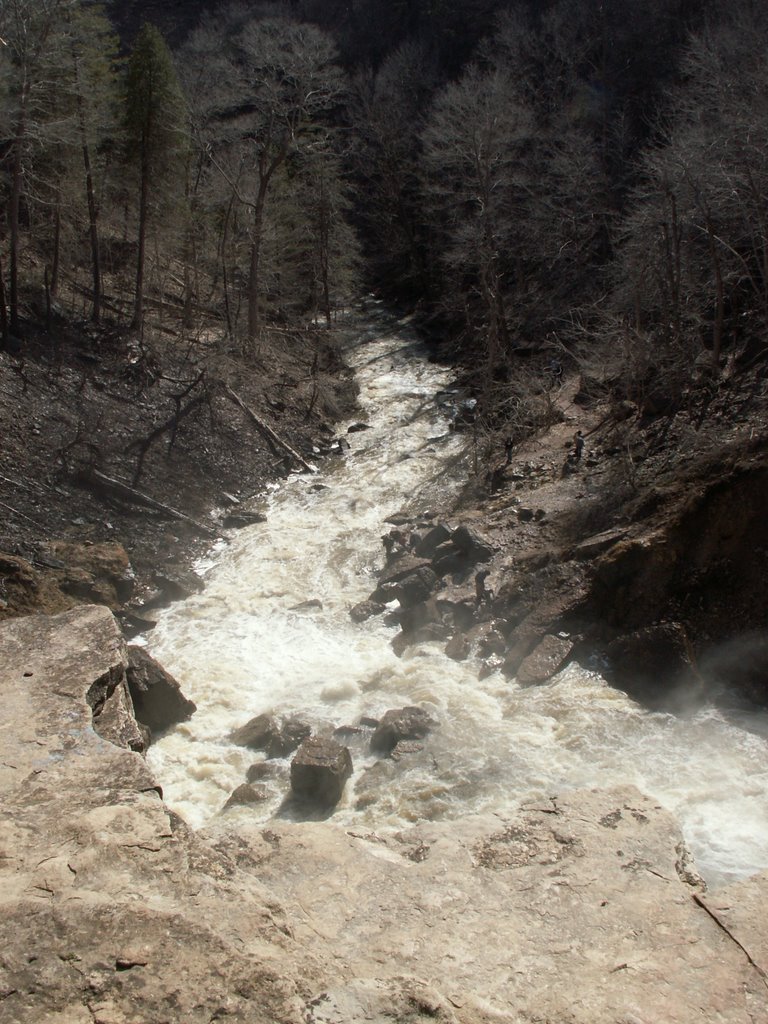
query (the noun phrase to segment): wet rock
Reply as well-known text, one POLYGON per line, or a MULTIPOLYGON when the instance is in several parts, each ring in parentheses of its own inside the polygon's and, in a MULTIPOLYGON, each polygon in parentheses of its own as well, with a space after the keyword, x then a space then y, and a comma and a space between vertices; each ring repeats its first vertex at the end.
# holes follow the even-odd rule
POLYGON ((437 524, 422 535, 415 545, 414 552, 418 557, 428 558, 432 558, 440 545, 450 541, 451 537, 451 532, 444 524, 437 524))
POLYGON ((755 704, 768 706, 768 637, 761 633, 750 633, 738 637, 709 649, 703 657, 700 666, 702 676, 708 685, 713 685, 719 690, 724 688, 737 691, 755 704))
POLYGON ((332 740, 317 737, 305 739, 301 744, 291 763, 291 786, 294 797, 325 807, 333 806, 340 800, 347 779, 351 776, 353 769, 352 759, 348 748, 332 740))
POLYGON ((425 643, 442 643, 450 636, 450 627, 444 623, 436 622, 427 624, 411 632, 401 632, 392 640, 391 645, 395 654, 400 657, 409 646, 425 643))
POLYGON ((402 740, 397 743, 390 753, 390 757, 397 762, 406 757, 420 752, 424 750, 424 745, 419 742, 411 740, 402 740))
POLYGON ((415 706, 407 706, 402 708, 388 710, 381 719, 371 739, 371 749, 376 753, 389 754, 402 741, 413 741, 422 739, 439 724, 422 708, 415 706))
POLYGON ((266 748, 267 758, 282 758, 296 750, 302 742, 311 736, 311 725, 301 717, 295 716, 284 720, 277 733, 270 738, 266 748))
POLYGON ((425 601, 431 596, 437 586, 438 578, 435 572, 427 566, 422 566, 399 579, 394 586, 394 593, 403 608, 408 608, 425 601))
POLYGON ((253 750, 264 750, 268 758, 281 758, 296 750, 302 741, 311 735, 311 725, 304 719, 298 716, 293 716, 281 721, 271 714, 264 713, 255 717, 230 734, 231 741, 237 745, 247 747, 253 750))
POLYGON ((464 633, 456 633, 449 640, 445 648, 446 655, 453 660, 458 661, 464 661, 469 656, 471 648, 470 641, 464 633))
POLYGON ((478 672, 478 679, 483 680, 498 671, 504 668, 505 660, 501 655, 495 654, 484 660, 478 672))
POLYGON ((501 655, 505 653, 507 645, 506 640, 502 634, 493 624, 489 623, 479 630, 478 641, 478 652, 483 659, 491 655, 501 655))
POLYGON ((623 635, 610 644, 606 652, 609 660, 609 679, 636 699, 654 706, 674 698, 675 691, 683 689, 693 696, 701 686, 694 671, 691 646, 683 626, 676 622, 664 622, 623 635))
POLYGON ((289 610, 294 612, 315 611, 319 611, 323 609, 322 601, 318 599, 309 599, 291 607, 289 610))
POLYGON ((277 764, 273 761, 262 761, 251 764, 247 770, 246 775, 246 782, 251 783, 259 782, 265 779, 273 779, 279 777, 285 769, 277 764))
POLYGON ((358 603, 350 611, 350 617, 355 623, 360 623, 383 613, 387 609, 384 604, 370 600, 366 600, 358 603))
POLYGON ((222 810, 225 811, 234 807, 239 807, 263 803, 270 798, 271 794, 269 790, 266 786, 247 783, 243 783, 234 790, 226 802, 222 810))
POLYGON ((257 524, 261 524, 267 522, 267 516, 259 512, 253 512, 239 511, 227 514, 222 521, 223 527, 227 528, 238 529, 257 524))
POLYGON ((127 650, 128 664, 126 676, 136 718, 142 724, 148 727, 152 733, 160 732, 177 723, 188 720, 196 710, 196 705, 184 696, 177 681, 141 647, 129 646, 127 650))
POLYGON ((233 731, 229 737, 232 742, 239 746, 244 746, 254 750, 265 750, 273 736, 279 732, 279 726, 275 717, 269 714, 260 714, 250 720, 244 725, 233 731))
POLYGON ((517 672, 517 679, 520 684, 526 686, 545 682, 560 670, 569 658, 573 648, 572 641, 551 634, 546 636, 522 662, 517 672))
POLYGON ((202 580, 196 573, 179 569, 175 569, 162 574, 157 574, 153 577, 154 591, 142 603, 142 609, 153 609, 166 607, 176 601, 183 600, 202 590, 204 584, 202 580))
POLYGON ((397 614, 397 618, 404 633, 413 633, 427 625, 442 622, 441 613, 437 602, 433 597, 428 600, 404 607, 397 614))

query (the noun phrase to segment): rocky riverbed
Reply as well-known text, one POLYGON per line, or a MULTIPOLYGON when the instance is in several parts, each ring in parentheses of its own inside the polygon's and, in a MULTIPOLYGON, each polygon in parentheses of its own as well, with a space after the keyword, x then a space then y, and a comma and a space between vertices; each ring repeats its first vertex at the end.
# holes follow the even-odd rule
POLYGON ((0 959, 0 1021, 118 1024, 229 1021, 298 1024, 441 1020, 466 1024, 536 1020, 550 1024, 651 1024, 662 1019, 679 1024, 753 1024, 768 1014, 768 927, 762 910, 768 891, 765 874, 708 895, 694 871, 675 822, 654 802, 633 789, 566 793, 525 805, 514 816, 494 815, 383 833, 311 823, 230 830, 223 821, 195 834, 167 809, 142 756, 94 731, 94 694, 125 701, 127 657, 115 620, 106 608, 88 607, 57 615, 23 617, 0 626, 2 728, 2 955, 0 959))

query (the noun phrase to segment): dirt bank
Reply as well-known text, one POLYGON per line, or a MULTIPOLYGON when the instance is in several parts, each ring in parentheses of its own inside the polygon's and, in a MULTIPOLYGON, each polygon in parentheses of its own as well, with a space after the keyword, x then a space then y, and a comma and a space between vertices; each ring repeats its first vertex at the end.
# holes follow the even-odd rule
POLYGON ((330 450, 336 420, 354 409, 356 389, 341 360, 338 343, 342 329, 274 332, 260 350, 243 361, 216 337, 189 342, 177 335, 158 334, 143 341, 116 329, 63 325, 45 331, 28 323, 22 343, 0 355, 0 619, 34 611, 59 612, 82 600, 105 603, 116 611, 133 609, 122 617, 131 629, 139 628, 149 605, 170 600, 196 586, 188 567, 203 548, 255 514, 266 485, 330 450))

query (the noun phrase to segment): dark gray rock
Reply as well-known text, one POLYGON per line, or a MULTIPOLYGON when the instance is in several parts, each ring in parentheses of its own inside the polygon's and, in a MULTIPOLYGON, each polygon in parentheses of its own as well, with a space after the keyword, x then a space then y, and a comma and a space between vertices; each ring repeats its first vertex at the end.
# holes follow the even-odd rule
POLYGON ((234 790, 226 802, 223 809, 225 811, 233 807, 245 806, 262 803, 270 798, 270 791, 264 785, 254 785, 247 783, 243 783, 234 790))
POLYGON ((404 607, 397 613, 397 618, 404 633, 413 633, 417 630, 429 624, 439 623, 443 620, 437 601, 432 597, 424 601, 404 607))
POLYGON ((449 529, 442 524, 437 524, 426 532, 418 541, 414 548, 414 552, 418 557, 429 558, 433 557, 437 548, 444 543, 451 540, 451 533, 449 529))
POLYGON ((545 636, 529 655, 523 659, 517 672, 517 680, 522 685, 531 685, 544 682, 550 678, 563 667, 568 660, 573 649, 573 644, 571 640, 549 634, 545 636))
POLYGON ((494 552, 493 547, 475 531, 463 525, 455 529, 451 537, 452 543, 470 560, 472 564, 489 561, 493 556, 494 552))
POLYGON ((233 731, 229 737, 232 742, 239 746, 244 746, 254 750, 261 750, 266 749, 272 737, 279 732, 279 726, 275 716, 268 714, 260 714, 250 720, 244 725, 233 731))
POLYGON ((453 660, 458 661, 464 661, 469 656, 471 648, 470 641, 464 633, 456 633, 451 637, 446 646, 445 651, 446 655, 453 660))
POLYGON ((233 743, 254 750, 264 750, 268 758, 280 758, 286 756, 297 748, 303 740, 311 735, 311 725, 305 720, 297 716, 281 720, 270 714, 265 713, 257 716, 230 734, 230 738, 233 743))
POLYGON ((422 708, 415 706, 407 706, 402 708, 388 710, 381 719, 371 738, 371 749, 378 753, 389 754, 402 741, 417 741, 422 739, 433 729, 437 726, 437 722, 422 708))
POLYGON ((223 519, 222 524, 225 528, 232 528, 237 529, 256 524, 261 524, 267 522, 267 517, 264 513, 254 512, 239 511, 230 513, 223 519))
POLYGON ((432 595, 438 584, 438 577, 432 569, 426 566, 422 566, 398 580, 394 587, 394 592, 402 608, 407 608, 425 601, 432 595))
POLYGON ((330 739, 314 737, 303 740, 291 763, 291 787, 295 798, 325 807, 333 806, 340 800, 347 779, 351 776, 353 769, 352 759, 348 748, 330 739))
POLYGON ((652 706, 663 705, 684 691, 688 695, 695 695, 702 685, 694 671, 690 641, 683 626, 676 622, 663 622, 621 636, 608 647, 607 654, 610 666, 608 674, 610 681, 637 699, 652 706))
POLYGON ((184 696, 179 685, 173 677, 141 647, 127 646, 128 662, 126 678, 137 721, 150 729, 152 733, 159 732, 177 723, 188 720, 196 710, 196 705, 184 696))
POLYGON ((370 600, 366 600, 355 605, 350 611, 350 616, 353 621, 357 623, 363 622, 386 611, 386 606, 382 603, 370 600))

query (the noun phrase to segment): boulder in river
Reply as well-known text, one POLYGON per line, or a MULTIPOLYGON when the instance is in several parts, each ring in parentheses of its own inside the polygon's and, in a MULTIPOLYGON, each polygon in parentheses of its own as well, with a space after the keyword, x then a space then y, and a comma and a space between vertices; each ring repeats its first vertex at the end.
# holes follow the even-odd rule
POLYGON ((196 710, 196 705, 184 696, 177 681, 140 646, 127 646, 128 663, 126 676, 136 719, 154 733, 162 731, 177 723, 188 720, 196 710))
POLYGON ((350 618, 357 623, 361 623, 384 612, 386 608, 385 604, 370 600, 365 600, 355 605, 350 611, 350 618))
POLYGON ((390 754, 395 747, 402 741, 414 741, 423 739, 429 732, 437 726, 437 722, 422 708, 415 706, 407 706, 402 708, 388 710, 381 719, 371 738, 371 747, 373 751, 384 754, 390 754))
POLYGON ((226 802, 223 809, 225 811, 233 807, 245 806, 259 804, 269 799, 271 795, 269 790, 265 785, 257 784, 243 783, 234 790, 226 802))
POLYGON ((291 763, 291 786, 294 797, 324 807, 334 806, 340 800, 347 779, 351 776, 353 769, 352 759, 348 748, 330 739, 315 737, 303 740, 291 763))
POLYGON ((524 658, 517 671, 517 681, 522 685, 527 686, 545 682, 558 672, 564 665, 572 652, 573 644, 569 639, 550 634, 545 636, 529 655, 524 658))
POLYGON ((253 718, 230 734, 231 741, 237 745, 247 747, 253 750, 265 750, 268 758, 285 757, 299 746, 302 741, 311 735, 311 725, 304 719, 298 716, 293 716, 280 721, 273 715, 265 713, 253 718))
POLYGON ((683 626, 676 622, 662 622, 621 636, 610 645, 607 652, 610 665, 609 674, 611 681, 636 699, 653 706, 664 704, 671 699, 676 701, 676 691, 685 692, 686 700, 698 695, 690 642, 683 626))

